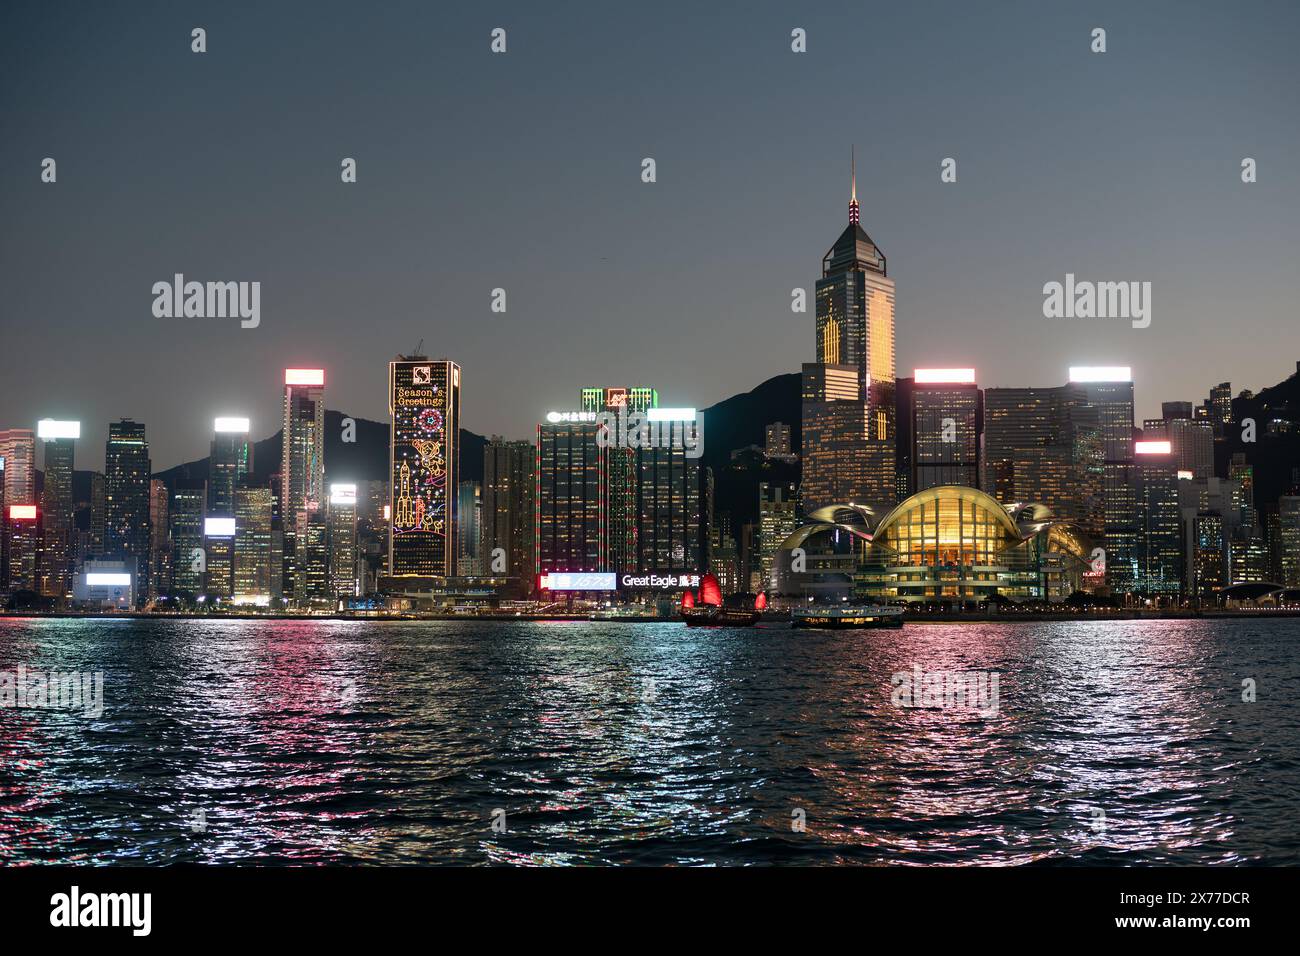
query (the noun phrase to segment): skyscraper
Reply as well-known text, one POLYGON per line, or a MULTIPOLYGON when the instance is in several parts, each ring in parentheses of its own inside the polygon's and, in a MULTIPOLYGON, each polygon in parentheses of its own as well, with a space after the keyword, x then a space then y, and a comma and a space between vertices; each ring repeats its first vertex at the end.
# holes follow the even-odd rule
POLYGON ((9 593, 26 590, 35 591, 38 585, 37 557, 40 531, 40 519, 37 506, 33 504, 9 504, 7 508, 8 520, 8 577, 6 589, 9 593))
POLYGON ((233 491, 233 507, 235 526, 232 561, 232 601, 236 604, 263 606, 269 605, 271 598, 272 543, 271 532, 273 509, 273 492, 268 487, 250 487, 246 484, 242 484, 233 491))
POLYGON ((29 429, 0 429, 0 458, 5 458, 5 499, 8 504, 36 504, 35 477, 35 433, 29 429))
POLYGON ((204 571, 206 560, 204 549, 204 513, 206 501, 206 483, 201 480, 179 479, 173 487, 168 512, 172 553, 171 566, 172 570, 171 593, 196 597, 204 592, 204 571))
POLYGON ((332 483, 330 487, 329 505, 330 589, 331 596, 338 599, 354 598, 359 593, 357 569, 357 486, 353 483, 332 483))
POLYGON ((457 574, 464 577, 475 576, 482 573, 482 568, 479 551, 482 498, 482 487, 479 482, 461 481, 458 486, 457 517, 458 526, 457 535, 458 548, 457 563, 457 574))
POLYGON ((1184 549, 1180 506, 1178 469, 1169 440, 1145 440, 1135 443, 1136 502, 1138 506, 1139 528, 1136 589, 1150 598, 1176 598, 1183 587, 1182 557, 1184 549))
POLYGON ((171 563, 172 553, 169 517, 169 492, 165 482, 159 479, 152 479, 150 483, 150 598, 155 598, 162 594, 169 594, 171 590, 171 563))
POLYGON ((609 528, 610 452, 624 453, 627 449, 613 448, 598 439, 599 426, 594 411, 550 412, 547 421, 538 425, 535 476, 534 574, 548 574, 554 572, 602 572, 610 570, 609 528))
POLYGON ((961 485, 979 488, 980 473, 979 454, 982 407, 980 391, 976 383, 974 369, 916 369, 913 378, 910 407, 912 446, 911 458, 913 475, 910 487, 913 494, 940 485, 961 485))
POLYGON ((802 474, 800 495, 805 513, 827 505, 846 502, 868 502, 870 490, 866 451, 869 433, 867 404, 859 397, 859 374, 856 366, 814 363, 802 365, 802 474))
POLYGON ((532 588, 532 557, 534 470, 537 450, 528 441, 507 441, 495 435, 485 446, 480 555, 485 574, 513 579, 508 587, 517 594, 526 595, 532 588))
POLYGON ((1071 367, 1070 381, 1083 387, 1086 404, 1096 409, 1103 453, 1104 542, 1107 583, 1119 593, 1131 591, 1138 578, 1138 548, 1140 532, 1137 496, 1138 483, 1134 470, 1134 397, 1131 369, 1127 367, 1071 367))
POLYGON ((325 494, 324 479, 324 396, 325 374, 323 369, 294 368, 285 370, 279 505, 283 529, 283 589, 285 598, 301 601, 304 595, 305 558, 297 547, 298 535, 311 515, 323 507, 325 494))
POLYGON ((209 490, 208 513, 215 516, 229 517, 234 514, 235 492, 244 478, 252 472, 253 464, 252 445, 249 439, 249 419, 236 417, 217 417, 214 422, 214 429, 209 462, 209 490))
POLYGON ((142 603, 149 592, 150 516, 150 490, 151 468, 144 424, 128 419, 110 423, 105 456, 106 507, 105 550, 107 558, 133 564, 133 591, 137 603, 142 603))
MULTIPOLYGON (((852 496, 861 501, 892 502, 895 492, 894 440, 895 388, 894 322, 895 285, 888 276, 886 258, 860 225, 854 170, 848 224, 822 261, 822 276, 816 284, 816 364, 857 370, 854 401, 863 403, 861 413, 844 415, 817 406, 834 399, 814 388, 809 396, 809 372, 805 366, 805 467, 817 470, 819 464, 836 469, 846 466, 845 458, 858 458, 857 471, 830 482, 847 488, 862 483, 852 496), (807 431, 811 416, 820 443, 850 442, 860 446, 857 455, 839 456, 808 448, 807 431), (808 461, 816 453, 821 462, 808 461)), ((834 503, 829 501, 809 501, 805 492, 805 508, 834 503)))
POLYGON ((42 538, 39 563, 40 590, 43 595, 62 599, 70 595, 72 580, 72 556, 73 504, 72 487, 75 443, 80 434, 80 422, 45 419, 38 423, 38 437, 43 441, 45 466, 41 508, 43 515, 42 538))
POLYGON ((773 576, 773 560, 782 543, 796 530, 798 525, 793 486, 765 483, 759 483, 759 568, 761 576, 761 587, 765 589, 776 586, 773 576))
POLYGON ((391 519, 388 532, 388 574, 395 578, 447 578, 456 574, 457 539, 456 496, 459 472, 460 368, 455 362, 416 356, 399 356, 389 364, 391 519))

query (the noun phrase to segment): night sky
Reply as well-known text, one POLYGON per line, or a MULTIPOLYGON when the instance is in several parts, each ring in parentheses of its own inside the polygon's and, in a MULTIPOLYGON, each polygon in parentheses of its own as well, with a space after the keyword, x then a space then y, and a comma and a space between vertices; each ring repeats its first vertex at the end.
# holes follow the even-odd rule
POLYGON ((386 361, 416 347, 464 366, 463 425, 476 431, 524 438, 547 409, 573 407, 582 384, 658 386, 664 404, 703 407, 814 359, 813 313, 791 314, 791 288, 814 286, 822 256, 846 222, 850 145, 855 143, 863 226, 884 251, 897 286, 897 365, 901 376, 917 365, 977 367, 981 385, 1060 385, 1070 364, 1133 365, 1140 423, 1168 399, 1200 401, 1219 380, 1256 389, 1288 377, 1300 355, 1295 282, 1300 233, 1300 8, 1291 3, 857 3, 582 4, 288 3, 6 3, 0 12, 0 426, 32 427, 41 416, 83 420, 77 467, 101 467, 108 420, 128 415, 147 424, 155 470, 206 455, 214 415, 250 415, 258 439, 277 430, 285 365, 326 367, 328 407, 385 421, 386 361), (1153 323, 1143 330, 1121 320, 1044 319, 1042 285, 1070 272, 1083 279, 1153 283, 1153 323), (261 281, 261 327, 241 330, 237 319, 154 318, 151 287, 180 271, 189 279, 261 281), (208 53, 190 52, 192 27, 208 29, 208 53), (340 183, 342 158, 358 159, 358 183, 340 183), (505 27, 509 52, 492 55, 489 32, 505 27), (807 29, 808 53, 790 52, 791 28, 807 29), (641 183, 641 158, 656 158, 658 183, 641 183), (958 182, 940 183, 942 158, 957 159, 958 182), (42 158, 56 158, 58 183, 40 182, 42 158), (1107 29, 1107 53, 1090 52, 1092 28, 1107 29), (1242 184, 1240 163, 1256 158, 1259 182, 1242 184), (489 310, 494 287, 507 290, 507 313, 489 310))

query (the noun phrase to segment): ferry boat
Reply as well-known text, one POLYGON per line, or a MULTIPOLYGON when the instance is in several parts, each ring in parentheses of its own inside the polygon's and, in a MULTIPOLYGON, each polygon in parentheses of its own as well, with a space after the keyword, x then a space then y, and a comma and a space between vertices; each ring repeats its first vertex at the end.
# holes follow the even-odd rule
POLYGON ((724 603, 717 578, 710 573, 702 576, 698 598, 689 590, 684 592, 680 612, 685 623, 692 627, 749 627, 757 624, 767 606, 765 593, 754 595, 745 594, 731 595, 724 603))
POLYGON ((792 623, 795 628, 842 629, 898 628, 903 626, 903 613, 902 608, 876 605, 862 606, 837 605, 833 606, 818 606, 796 607, 792 610, 792 623))

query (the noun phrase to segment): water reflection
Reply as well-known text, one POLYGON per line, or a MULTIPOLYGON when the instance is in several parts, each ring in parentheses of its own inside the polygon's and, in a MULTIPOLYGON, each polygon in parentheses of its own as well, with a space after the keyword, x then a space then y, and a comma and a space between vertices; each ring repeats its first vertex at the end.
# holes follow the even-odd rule
POLYGON ((1298 861, 1296 716, 1300 674, 1285 621, 917 625, 878 634, 688 630, 680 625, 245 621, 101 621, 0 619, 0 672, 18 667, 104 671, 105 711, 99 719, 49 710, 0 709, 0 861, 352 863, 825 863, 963 864, 1298 861), (900 708, 890 701, 890 676, 913 670, 997 673, 1000 678, 999 710, 900 708), (1262 688, 1257 703, 1241 702, 1241 681, 1250 676, 1262 688))

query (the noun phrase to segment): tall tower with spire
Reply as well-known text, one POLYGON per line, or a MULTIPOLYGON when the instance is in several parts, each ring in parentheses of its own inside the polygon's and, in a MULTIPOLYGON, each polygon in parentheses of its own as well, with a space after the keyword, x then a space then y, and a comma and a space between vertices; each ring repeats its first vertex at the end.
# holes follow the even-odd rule
POLYGON ((884 255, 862 227, 856 188, 856 153, 851 154, 851 184, 848 223, 822 260, 822 277, 816 282, 816 362, 804 366, 804 510, 841 502, 888 503, 894 499, 894 426, 895 422, 894 287, 884 255))

